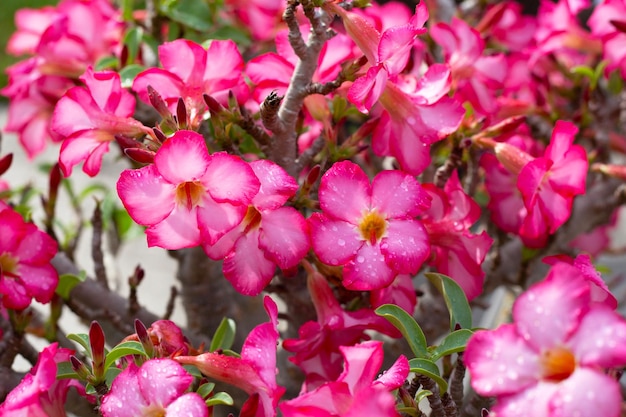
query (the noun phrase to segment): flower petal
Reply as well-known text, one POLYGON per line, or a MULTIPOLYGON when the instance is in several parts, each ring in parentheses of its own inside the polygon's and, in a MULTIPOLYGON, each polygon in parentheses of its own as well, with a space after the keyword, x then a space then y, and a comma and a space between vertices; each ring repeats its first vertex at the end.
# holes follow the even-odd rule
POLYGON ((424 190, 413 176, 397 170, 387 170, 379 173, 374 179, 372 183, 372 188, 371 205, 388 218, 405 218, 414 217, 430 207, 431 198, 424 190))
POLYGON ((363 212, 370 208, 370 192, 371 192, 369 180, 364 172, 358 165, 348 161, 343 161, 334 164, 323 176, 320 183, 319 192, 319 196, 320 206, 324 213, 332 217, 349 222, 356 225, 361 217, 363 212))
POLYGON ((382 253, 379 245, 372 245, 366 243, 361 246, 356 255, 350 262, 345 265, 343 272, 343 285, 348 289, 365 291, 379 289, 390 285, 397 274, 395 271, 388 266, 382 253))
POLYGON ((197 207, 198 223, 202 237, 206 244, 213 245, 223 236, 228 232, 242 222, 247 210, 247 206, 241 205, 234 205, 227 202, 218 203, 207 194, 202 201, 201 205, 197 207))
POLYGON ((178 363, 170 359, 163 358, 150 360, 144 363, 141 367, 137 375, 137 381, 143 396, 149 405, 159 405, 163 407, 169 404, 184 393, 193 381, 193 377, 178 363))
POLYGON ((211 157, 208 152, 204 138, 199 134, 195 132, 181 130, 176 132, 173 136, 165 141, 154 157, 154 163, 158 171, 166 181, 176 185, 186 182, 196 181, 203 177, 211 161, 211 157))
POLYGON ((114 379, 111 389, 108 394, 104 397, 100 410, 104 417, 134 417, 142 415, 142 411, 148 404, 142 394, 137 380, 139 369, 134 363, 132 363, 114 379))
POLYGON ((236 204, 249 204, 258 192, 260 188, 260 182, 254 173, 250 165, 239 158, 228 154, 224 152, 212 153, 212 160, 201 182, 204 184, 213 199, 219 202, 230 202, 236 204))
POLYGON ((286 203, 288 199, 295 195, 298 188, 296 180, 292 177, 281 167, 275 163, 269 160, 259 160, 249 163, 261 185, 258 192, 251 202, 258 210, 271 210, 279 208, 286 203))
POLYGON ((176 207, 171 212, 164 220, 147 228, 145 232, 147 236, 148 247, 157 246, 165 249, 174 250, 196 246, 201 243, 200 231, 198 227, 197 214, 196 210, 190 211, 180 207, 176 207))
POLYGON ((194 392, 190 392, 179 397, 167 406, 165 411, 167 417, 208 417, 208 409, 202 397, 194 392))
POLYGON ((232 252, 224 258, 223 269, 224 275, 237 291, 245 295, 255 296, 261 293, 274 276, 276 265, 271 261, 266 258, 264 253, 259 247, 259 233, 257 229, 242 235, 236 242, 232 252))
POLYGON ((164 219, 171 213, 175 206, 175 186, 165 181, 153 164, 136 170, 126 170, 122 172, 117 183, 117 192, 124 206, 134 221, 142 225, 153 225, 160 222, 164 219))
POLYGON ((618 382, 610 377, 592 369, 579 367, 572 375, 561 383, 549 402, 548 407, 551 416, 563 416, 594 417, 598 416, 609 417, 619 417, 620 413, 622 398, 618 382))
POLYGON ((345 263, 355 256, 356 252, 364 243, 355 225, 344 221, 330 219, 322 213, 314 213, 308 220, 310 228, 311 239, 314 252, 319 258, 323 262, 329 265, 337 266, 345 263))
POLYGON ((283 207, 276 210, 270 211, 262 214, 261 230, 259 244, 260 248, 265 252, 266 257, 283 269, 290 268, 296 266, 309 250, 308 225, 301 213, 291 207, 283 207))
POLYGON ((415 274, 430 254, 430 246, 427 232, 422 223, 416 220, 389 220, 387 228, 387 236, 381 240, 380 247, 381 252, 384 256, 386 264, 397 273, 411 274, 415 274))
POLYGON ((597 366, 603 368, 619 367, 626 364, 626 321, 612 310, 604 305, 597 305, 592 308, 582 319, 576 331, 567 344, 573 351, 578 363, 584 366, 597 366))

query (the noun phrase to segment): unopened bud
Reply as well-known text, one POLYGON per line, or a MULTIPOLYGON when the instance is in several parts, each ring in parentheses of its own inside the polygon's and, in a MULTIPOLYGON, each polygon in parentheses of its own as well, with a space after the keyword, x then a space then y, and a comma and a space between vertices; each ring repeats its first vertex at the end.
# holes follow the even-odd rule
POLYGON ((591 171, 600 172, 606 175, 620 179, 626 181, 626 166, 610 164, 595 163, 591 165, 591 171))
POLYGON ((152 341, 144 324, 137 318, 134 323, 134 327, 138 338, 144 349, 144 350, 149 357, 154 357, 154 345, 152 341))
POLYGON ((137 162, 146 164, 153 163, 155 154, 154 152, 145 149, 139 148, 128 148, 123 151, 128 157, 137 162))
POLYGON ((211 96, 207 94, 203 94, 203 99, 209 110, 211 114, 212 115, 216 115, 220 113, 226 109, 216 100, 211 96))
POLYGON ((523 167, 534 159, 531 155, 517 147, 506 143, 497 143, 494 148, 496 156, 500 163, 510 172, 516 175, 520 173, 523 167))
POLYGON ((184 100, 181 98, 179 98, 177 104, 176 112, 178 125, 179 129, 183 130, 187 128, 188 124, 188 115, 186 106, 184 100))
POLYGON ((0 175, 4 174, 9 168, 10 167, 12 163, 13 155, 11 152, 0 159, 0 175))
POLYGON ((92 321, 89 331, 89 340, 92 354, 93 374, 97 381, 101 381, 104 377, 105 347, 105 336, 102 328, 97 321, 92 321))
POLYGON ((148 93, 148 97, 151 104, 164 119, 170 118, 172 115, 168 108, 166 103, 160 95, 152 86, 148 85, 147 87, 148 93))
POLYGON ((91 372, 83 362, 79 360, 76 356, 72 355, 71 355, 69 359, 73 370, 79 377, 82 380, 86 380, 91 376, 91 372))

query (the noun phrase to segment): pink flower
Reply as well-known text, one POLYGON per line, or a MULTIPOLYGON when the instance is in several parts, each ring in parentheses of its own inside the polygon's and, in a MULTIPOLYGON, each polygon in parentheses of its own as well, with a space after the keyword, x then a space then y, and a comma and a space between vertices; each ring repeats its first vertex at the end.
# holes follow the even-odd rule
POLYGON ((346 288, 356 290, 373 290, 388 286, 398 274, 415 274, 429 254, 428 238, 423 225, 413 218, 429 206, 429 198, 414 177, 399 171, 383 171, 376 176, 371 184, 362 169, 352 162, 344 161, 333 165, 322 177, 319 190, 319 199, 322 212, 313 214, 309 220, 313 250, 322 262, 335 266, 343 266, 343 284, 346 288))
POLYGON ((284 417, 353 417, 362 416, 395 417, 399 415, 395 409, 395 400, 389 391, 396 389, 403 384, 409 372, 409 365, 407 360, 402 354, 387 372, 376 378, 383 361, 383 354, 382 341, 370 341, 354 346, 344 346, 340 348, 345 362, 344 369, 341 375, 334 381, 326 383, 313 391, 302 394, 294 399, 282 402, 279 407, 284 417))
POLYGON ((28 54, 34 54, 44 32, 58 16, 55 7, 47 6, 40 9, 32 9, 26 8, 18 10, 15 14, 15 22, 16 30, 11 36, 7 44, 6 51, 11 54, 17 56, 28 54))
POLYGON ((480 395, 497 397, 497 403, 492 412, 500 417, 523 416, 546 417, 568 416, 591 417, 599 416, 616 417, 620 416, 621 398, 619 383, 605 373, 604 369, 626 365, 626 322, 607 306, 590 303, 590 288, 575 267, 561 263, 553 266, 545 281, 533 286, 519 297, 513 307, 513 324, 506 324, 493 331, 477 331, 469 341, 464 359, 470 373, 472 386, 480 395))
MULTIPOLYGON (((179 327, 173 321, 167 320, 156 320, 146 331, 147 335, 150 339, 154 347, 155 357, 171 357, 177 355, 188 355, 190 344, 179 327)), ((126 337, 123 341, 141 341, 137 333, 126 337)))
POLYGON ((626 76, 626 33, 616 27, 612 22, 626 24, 626 2, 623 0, 606 0, 596 6, 593 13, 589 19, 588 23, 593 35, 600 38, 602 43, 604 59, 608 60, 608 64, 606 69, 607 73, 616 68, 620 70, 623 77, 626 76))
POLYGON ((118 73, 110 71, 95 72, 90 67, 81 78, 87 87, 74 87, 67 91, 57 104, 51 121, 51 129, 64 139, 60 152, 59 161, 62 172, 66 177, 70 175, 74 166, 84 160, 83 171, 91 176, 97 175, 100 170, 103 156, 108 151, 110 142, 114 141, 116 135, 135 137, 151 133, 150 129, 131 117, 135 109, 135 100, 133 96, 121 87, 120 77, 118 73))
POLYGON ((282 14, 285 8, 285 3, 281 0, 227 0, 226 3, 230 5, 235 14, 243 23, 243 27, 250 31, 251 35, 254 40, 263 41, 270 40, 275 36, 278 29, 283 23, 282 14))
MULTIPOLYGON (((67 379, 56 380, 57 364, 68 361, 70 356, 73 352, 69 349, 59 348, 56 342, 43 349, 40 353, 36 364, 15 389, 8 394, 5 400, 0 406, 0 415, 7 417, 66 417, 65 406, 67 394, 70 387, 75 387, 80 394, 85 396, 85 388, 75 380, 67 379)), ((89 401, 93 399, 88 396, 89 401)))
POLYGON ((496 90, 502 88, 507 72, 506 62, 503 54, 496 54, 484 56, 485 43, 480 34, 461 19, 453 18, 451 23, 438 23, 432 27, 430 33, 432 37, 444 50, 446 62, 451 66, 453 83, 461 96, 472 105, 477 112, 487 115, 492 115, 497 111, 496 90))
POLYGON ((240 159, 222 152, 209 155, 203 137, 197 132, 182 130, 177 132, 163 144, 154 157, 154 164, 135 170, 126 170, 122 172, 117 184, 118 194, 129 214, 138 224, 148 226, 146 233, 149 246, 157 246, 169 249, 177 249, 196 246, 204 241, 211 245, 241 222, 253 197, 257 194, 260 184, 251 167, 240 159))
POLYGON ((259 160, 249 163, 261 185, 259 191, 252 200, 241 223, 213 244, 204 243, 203 247, 208 256, 215 260, 224 259, 223 266, 224 275, 240 293, 247 295, 258 295, 273 278, 276 266, 285 269, 296 267, 309 250, 308 231, 307 223, 302 215, 292 207, 283 207, 288 199, 294 196, 298 188, 297 182, 282 168, 269 160, 259 160))
POLYGON ((127 368, 115 378, 108 394, 104 396, 100 410, 104 417, 149 417, 159 415, 177 417, 208 417, 208 409, 203 399, 196 392, 186 392, 193 381, 193 377, 178 363, 170 359, 153 359, 146 362, 140 367, 131 362, 127 368))
POLYGON ((233 90, 241 103, 246 100, 248 91, 242 73, 244 65, 242 57, 233 41, 229 40, 213 40, 207 49, 189 40, 181 39, 159 45, 159 58, 164 68, 151 68, 141 73, 136 77, 132 88, 144 102, 151 103, 148 96, 147 85, 153 87, 166 102, 175 115, 178 98, 184 99, 191 129, 197 129, 207 110, 202 94, 207 94, 226 105, 229 91, 233 90))
POLYGON ((482 269, 481 265, 493 241, 484 230, 481 234, 472 234, 469 229, 479 218, 481 213, 479 205, 465 194, 458 178, 458 174, 455 170, 448 180, 443 190, 431 184, 424 184, 424 188, 431 198, 431 207, 420 217, 427 231, 431 246, 431 263, 435 265, 437 271, 454 279, 461 287, 470 301, 481 293, 485 274, 482 269))
POLYGON ((277 306, 270 297, 266 296, 264 300, 264 305, 271 321, 259 325, 250 332, 242 348, 241 357, 228 356, 217 352, 210 352, 195 356, 179 356, 175 358, 179 363, 194 365, 206 376, 235 386, 242 389, 251 396, 244 406, 249 403, 258 399, 259 403, 255 417, 272 417, 276 415, 276 406, 285 389, 276 384, 276 351, 279 335, 277 329, 277 306))
POLYGON ((57 244, 52 238, 37 228, 34 224, 25 222, 19 214, 11 209, 5 209, 0 212, 0 293, 2 297, 2 303, 6 308, 20 310, 29 306, 33 298, 42 303, 50 302, 58 284, 58 274, 50 262, 57 252, 57 244))
POLYGON ((374 330, 395 337, 401 336, 387 320, 375 314, 372 309, 364 308, 354 311, 347 311, 343 309, 334 294, 325 277, 305 264, 308 273, 308 286, 317 314, 317 321, 309 321, 302 325, 298 332, 298 339, 288 339, 283 342, 283 349, 296 354, 288 359, 301 368, 305 375, 305 381, 302 387, 302 392, 310 391, 327 382, 336 380, 341 375, 343 364, 343 356, 340 350, 340 346, 351 346, 364 340, 370 340, 365 330, 374 330))
POLYGON ((524 165, 519 173, 517 185, 521 193, 528 213, 522 224, 519 232, 522 239, 527 246, 534 247, 544 247, 548 235, 553 234, 570 217, 574 195, 585 193, 585 184, 587 175, 588 163, 586 153, 582 146, 572 144, 578 130, 571 122, 557 121, 549 144, 543 157, 536 158, 524 165))

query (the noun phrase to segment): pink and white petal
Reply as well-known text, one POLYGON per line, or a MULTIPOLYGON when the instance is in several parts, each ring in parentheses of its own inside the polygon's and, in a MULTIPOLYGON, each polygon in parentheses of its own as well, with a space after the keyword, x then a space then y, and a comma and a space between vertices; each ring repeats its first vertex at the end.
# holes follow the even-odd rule
POLYGON ((577 361, 581 366, 598 367, 602 368, 621 367, 626 364, 626 321, 606 305, 598 305, 591 308, 588 313, 583 316, 577 330, 567 342, 567 346, 572 350, 577 361))
POLYGON ((51 301, 58 284, 58 274, 52 265, 49 264, 38 266, 20 263, 19 268, 20 279, 29 294, 38 301, 45 304, 51 301))
POLYGON ((453 29, 449 24, 440 22, 434 25, 430 28, 430 34, 437 44, 445 51, 446 57, 449 57, 451 54, 460 50, 459 43, 460 43, 456 33, 453 29))
POLYGON ((91 130, 82 130, 74 133, 65 139, 60 149, 59 160, 60 167, 64 176, 68 177, 71 175, 73 167, 81 162, 85 161, 89 156, 98 146, 102 144, 101 139, 101 132, 93 129, 91 130))
POLYGON ((91 129, 95 127, 90 117, 90 110, 95 110, 97 107, 90 94, 84 87, 72 87, 57 103, 51 119, 50 127, 53 131, 63 136, 68 136, 77 131, 91 129))
POLYGON ((545 280, 532 286, 517 299, 512 312, 519 334, 524 339, 539 352, 565 343, 579 326, 582 318, 589 308, 590 298, 589 286, 582 277, 580 272, 574 267, 564 263, 560 263, 553 266, 545 280))
POLYGON ((450 89, 451 83, 451 72, 449 66, 442 64, 435 64, 430 66, 424 75, 419 80, 416 87, 415 95, 423 99, 426 103, 431 104, 437 102, 447 95, 450 89))
POLYGON ((254 296, 260 294, 273 278, 276 266, 273 262, 266 258, 264 253, 259 247, 259 234, 258 230, 253 230, 241 236, 237 241, 233 251, 229 253, 224 260, 223 265, 223 269, 224 275, 237 291, 245 295, 254 296))
POLYGON ((559 385, 558 384, 539 382, 538 384, 527 388, 517 394, 499 397, 496 404, 492 409, 490 415, 509 417, 556 417, 550 412, 548 404, 559 385))
POLYGON ((572 146, 575 136, 578 132, 578 128, 573 123, 566 121, 558 120, 555 125, 550 141, 550 143, 547 148, 544 156, 557 163, 566 155, 572 146))
POLYGON ((137 93, 140 99, 150 105, 150 100, 148 95, 147 86, 149 85, 155 89, 158 93, 168 104, 170 111, 175 111, 175 107, 179 97, 181 97, 181 92, 184 88, 184 83, 175 75, 169 72, 159 68, 151 68, 140 73, 135 79, 132 86, 132 90, 137 93))
POLYGON ((25 223, 21 215, 10 208, 0 210, 2 215, 0 218, 0 253, 13 253, 18 247, 17 242, 22 241, 28 232, 29 228, 27 223, 25 223))
POLYGON ((429 105, 419 106, 419 114, 424 127, 421 129, 425 130, 421 139, 425 142, 431 144, 442 139, 447 135, 453 133, 459 126, 464 117, 465 111, 460 102, 454 99, 445 96, 436 102, 429 105))
POLYGON ((224 152, 213 153, 211 162, 208 167, 204 176, 201 181, 208 191, 213 199, 219 202, 229 202, 235 204, 243 204, 248 205, 259 191, 261 183, 248 163, 237 157, 228 154, 224 152))
POLYGON ((398 161, 403 170, 413 175, 420 175, 431 162, 430 151, 430 146, 422 141, 423 136, 416 136, 415 131, 408 126, 408 124, 403 122, 404 126, 398 126, 396 122, 392 120, 390 143, 390 152, 398 161))
POLYGON ((293 64, 289 62, 283 57, 275 53, 271 52, 254 58, 247 63, 246 70, 246 74, 254 84, 258 85, 262 84, 266 85, 269 84, 285 86, 288 84, 294 69, 293 64))
POLYGON ((343 371, 337 380, 339 382, 346 382, 354 395, 366 387, 371 385, 373 380, 375 379, 382 365, 384 356, 382 341, 367 341, 353 346, 343 346, 339 347, 345 362, 343 371))
POLYGON ((179 363, 167 358, 153 359, 144 363, 137 374, 137 381, 140 390, 144 398, 149 405, 158 405, 165 406, 173 401, 184 393, 193 381, 193 378, 179 363))
POLYGON ((108 394, 104 396, 100 410, 104 417, 134 417, 142 415, 143 410, 148 404, 142 394, 138 381, 139 368, 132 362, 125 370, 114 379, 111 389, 108 394))
POLYGON ((379 173, 374 179, 372 183, 372 187, 371 206, 388 219, 395 218, 409 218, 414 217, 430 207, 430 197, 414 177, 401 171, 395 170, 387 170, 379 173))
POLYGON ((171 138, 167 139, 157 152, 154 158, 154 163, 158 171, 166 181, 176 185, 186 182, 196 181, 201 179, 204 176, 211 161, 211 157, 208 152, 204 138, 196 132, 182 130, 176 132, 171 138))
POLYGON ((133 220, 139 224, 147 226, 157 224, 167 217, 171 213, 175 206, 175 185, 165 181, 153 164, 136 170, 126 170, 122 172, 117 183, 117 192, 124 206, 133 220))
POLYGON ((197 218, 202 238, 205 244, 213 245, 224 235, 241 223, 247 211, 247 206, 241 205, 234 205, 226 202, 220 203, 217 202, 206 195, 202 201, 201 205, 197 207, 197 218))
POLYGON ((357 107, 357 109, 363 113, 367 113, 374 105, 378 100, 385 88, 388 78, 388 72, 381 66, 374 66, 369 69, 365 75, 356 79, 350 87, 347 94, 348 99, 357 107))
MULTIPOLYGON (((196 87, 201 86, 204 73, 206 68, 207 54, 206 50, 200 45, 192 41, 184 39, 178 39, 171 42, 165 43, 159 46, 159 58, 164 68, 169 72, 174 74, 180 78, 185 85, 190 85, 196 87)), ((157 85, 152 86, 159 92, 157 85)))
POLYGON ((425 32, 425 29, 419 29, 411 25, 405 25, 403 26, 398 26, 387 29, 382 35, 378 47, 378 59, 380 63, 383 63, 392 77, 403 71, 406 66, 411 55, 411 51, 416 37, 421 32, 425 32))
POLYGON ((29 306, 32 300, 32 297, 20 280, 0 275, 0 293, 3 306, 8 309, 21 310, 29 306))
POLYGON ((344 264, 354 257, 357 251, 364 243, 356 226, 350 223, 339 220, 332 220, 321 213, 314 213, 308 220, 312 245, 315 253, 321 261, 329 265, 336 266, 344 264))
MULTIPOLYGON (((240 77, 243 70, 244 64, 242 57, 236 44, 231 40, 213 40, 207 50, 206 57, 206 67, 203 73, 203 78, 205 82, 210 80, 214 87, 222 89, 225 85, 219 86, 219 80, 226 80, 226 85, 230 85, 235 80, 240 77)), ((211 90, 206 92, 210 94, 211 90)))
POLYGON ((385 371, 374 381, 373 385, 383 385, 387 390, 391 391, 396 389, 403 385, 407 378, 410 371, 409 363, 407 359, 404 355, 400 355, 391 367, 385 371))
POLYGON ((190 392, 179 397, 168 405, 165 410, 167 417, 208 417, 208 408, 201 396, 194 392, 190 392))
POLYGON ((220 238, 213 244, 203 241, 202 245, 207 256, 214 260, 220 260, 227 256, 233 249, 236 241, 244 233, 245 227, 241 224, 237 227, 235 227, 220 238))
POLYGON ((358 224, 364 212, 369 210, 371 199, 371 189, 369 179, 362 169, 356 164, 349 161, 343 161, 334 164, 323 176, 320 183, 319 192, 320 207, 326 215, 337 219, 346 221, 355 225, 358 224))
POLYGON ((558 384, 558 388, 550 400, 548 406, 550 417, 566 417, 570 416, 587 417, 620 417, 622 398, 619 383, 614 379, 594 369, 578 367, 570 377, 558 384))
POLYGON ((469 340, 464 355, 464 359, 471 377, 471 383, 476 392, 484 396, 498 396, 512 394, 528 389, 537 383, 541 376, 541 367, 538 354, 518 335, 513 324, 506 324, 493 331, 479 330, 469 340))
POLYGON ((190 211, 180 207, 175 207, 167 217, 162 221, 147 228, 145 232, 147 236, 148 247, 158 246, 165 249, 174 250, 192 247, 199 245, 202 241, 195 210, 190 211))
POLYGON ((392 283, 397 274, 386 262, 379 245, 371 245, 365 242, 357 252, 356 256, 345 265, 343 271, 343 284, 345 288, 352 290, 366 291, 379 289, 386 287, 392 283))
POLYGON ((585 149, 579 145, 572 145, 565 156, 551 167, 548 180, 554 189, 561 193, 572 195, 584 193, 585 189, 588 167, 588 161, 585 149))
MULTIPOLYGON (((40 265, 48 263, 57 253, 57 242, 47 234, 41 231, 33 223, 25 223, 25 235, 14 243, 18 243, 13 254, 19 258, 19 262, 34 265, 40 265)), ((0 247, 0 253, 4 252, 0 247)))
POLYGON ((387 236, 382 239, 380 245, 380 250, 384 257, 386 264, 397 273, 408 274, 415 274, 430 254, 430 245, 427 231, 423 225, 418 220, 399 220, 393 219, 388 221, 387 230, 387 236))
POLYGON ((288 199, 295 195, 298 185, 295 179, 291 176, 281 167, 275 163, 269 160, 262 159, 250 163, 251 167, 261 184, 258 192, 251 202, 258 210, 274 210, 284 205, 288 199))
POLYGON ((259 246, 265 253, 266 257, 283 269, 291 268, 297 265, 304 257, 308 251, 310 246, 308 235, 308 224, 300 212, 291 207, 283 207, 275 210, 262 213, 261 229, 260 233, 259 246))
MULTIPOLYGON (((103 142, 101 138, 99 138, 100 142, 89 154, 84 162, 83 167, 84 172, 91 177, 95 177, 99 172, 101 168, 102 162, 104 156, 109 150, 109 141, 103 142)), ((113 137, 111 134, 111 140, 113 137)))

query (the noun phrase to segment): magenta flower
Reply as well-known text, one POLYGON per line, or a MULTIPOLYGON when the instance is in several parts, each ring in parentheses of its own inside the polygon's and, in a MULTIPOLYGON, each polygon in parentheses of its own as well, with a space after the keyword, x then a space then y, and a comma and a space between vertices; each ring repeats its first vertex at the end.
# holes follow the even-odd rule
POLYGON ((245 29, 249 30, 253 39, 259 41, 271 40, 275 36, 279 26, 283 24, 282 14, 285 8, 285 4, 283 0, 226 0, 226 4, 230 5, 231 9, 241 21, 245 29))
POLYGON ((221 152, 209 155, 203 136, 195 132, 182 130, 177 132, 163 144, 154 157, 154 163, 139 169, 123 171, 117 184, 118 194, 129 214, 137 223, 148 227, 146 231, 149 246, 157 246, 168 249, 177 249, 196 246, 202 243, 213 244, 242 221, 253 198, 258 192, 260 184, 251 167, 239 158, 221 152))
POLYGON ((296 267, 309 250, 308 227, 303 215, 293 208, 284 206, 288 199, 294 196, 299 184, 286 171, 276 164, 267 160, 257 160, 249 164, 261 183, 259 191, 252 200, 241 223, 213 244, 204 241, 203 247, 208 256, 215 260, 224 259, 223 266, 224 275, 240 293, 247 295, 258 295, 273 278, 276 266, 285 269, 296 267))
POLYGON ((176 106, 179 98, 183 99, 188 113, 190 128, 196 129, 205 115, 207 109, 203 99, 203 94, 208 94, 225 105, 231 89, 242 103, 247 98, 248 90, 242 74, 244 63, 235 43, 230 40, 213 40, 207 49, 189 40, 181 39, 159 45, 159 58, 164 69, 156 68, 151 68, 140 73, 135 79, 132 88, 145 103, 150 103, 147 87, 149 85, 155 89, 168 105, 173 114, 176 114, 176 106))
POLYGON ((620 367, 626 365, 626 321, 608 307, 590 302, 590 288, 576 268, 562 263, 553 266, 545 281, 533 286, 519 297, 513 307, 513 324, 506 324, 493 331, 477 331, 469 341, 464 359, 470 373, 472 386, 480 395, 498 397, 493 412, 499 417, 525 416, 544 417, 571 416, 588 417, 616 417, 620 416, 621 398, 619 383, 605 373, 605 368, 620 367))
POLYGON ((626 24, 626 3, 622 0, 606 0, 596 6, 588 22, 590 28, 593 35, 601 39, 603 51, 604 59, 609 62, 606 69, 607 73, 617 68, 621 71, 622 77, 626 76, 626 34, 611 22, 626 24))
MULTIPOLYGON (((370 340, 365 330, 372 330, 395 337, 400 337, 399 332, 385 319, 375 314, 372 309, 364 308, 354 311, 347 311, 343 309, 334 294, 325 277, 305 263, 308 274, 308 286, 317 315, 317 321, 309 321, 302 325, 298 332, 298 339, 288 339, 283 342, 283 349, 296 354, 288 359, 301 368, 305 375, 305 381, 302 388, 303 393, 317 388, 327 382, 336 380, 341 374, 343 367, 343 356, 340 350, 340 346, 351 346, 364 340, 370 340)), ((412 295, 415 299, 415 290, 412 295)))
POLYGON ((479 32, 460 19, 453 18, 451 23, 438 23, 432 27, 430 33, 432 37, 444 50, 446 62, 450 65, 452 72, 453 86, 464 99, 470 103, 477 112, 487 115, 493 115, 498 109, 496 98, 496 90, 502 88, 507 72, 506 60, 503 54, 484 55, 485 43, 479 32))
POLYGON ((194 392, 186 392, 193 381, 193 377, 178 363, 170 359, 153 359, 146 362, 140 367, 131 362, 127 368, 115 378, 108 394, 104 396, 100 410, 104 417, 150 417, 154 416, 183 417, 208 417, 208 409, 202 397, 194 392))
POLYGON ((429 198, 415 178, 400 171, 383 171, 376 176, 371 184, 362 169, 352 162, 344 161, 333 165, 322 177, 319 190, 319 200, 322 213, 315 213, 309 219, 313 249, 315 253, 322 262, 335 266, 343 266, 343 284, 346 288, 356 290, 373 290, 388 286, 398 274, 415 274, 429 254, 428 238, 424 226, 413 218, 429 206, 429 198))
POLYGON ((340 348, 345 362, 344 369, 341 375, 334 381, 326 383, 313 391, 302 394, 294 399, 282 402, 279 407, 284 417, 350 417, 363 416, 394 417, 399 416, 395 408, 395 398, 389 391, 396 389, 403 384, 409 373, 409 365, 407 359, 402 355, 398 358, 391 368, 377 378, 379 370, 383 361, 383 354, 382 341, 370 341, 354 346, 344 346, 340 348))
MULTIPOLYGON (((58 362, 67 362, 73 352, 69 349, 59 348, 56 342, 43 349, 40 353, 36 364, 15 389, 8 394, 5 400, 0 406, 0 415, 7 417, 66 417, 65 406, 68 391, 70 387, 75 387, 79 394, 86 396, 84 388, 78 381, 70 379, 56 380, 58 362)), ((87 397, 91 402, 94 398, 87 397)))
POLYGON ((205 353, 197 356, 179 356, 174 359, 180 363, 194 365, 206 376, 235 386, 243 390, 251 396, 244 406, 248 403, 258 399, 259 403, 255 417, 272 417, 276 415, 276 406, 285 389, 276 384, 276 352, 279 335, 276 327, 278 323, 277 318, 278 313, 276 303, 268 295, 264 299, 264 305, 271 321, 259 325, 250 332, 243 345, 240 357, 229 356, 216 352, 205 353))
POLYGON ((6 308, 20 310, 29 306, 33 298, 42 303, 50 302, 58 284, 58 274, 50 262, 57 252, 57 243, 49 236, 37 228, 34 224, 25 222, 19 214, 11 209, 5 209, 0 212, 0 295, 2 295, 2 303, 6 308))
POLYGON ((81 78, 87 87, 74 87, 67 91, 57 104, 51 121, 51 129, 62 137, 64 141, 60 150, 59 163, 64 176, 69 176, 74 166, 84 160, 83 171, 91 176, 95 176, 100 171, 103 155, 108 151, 110 142, 114 141, 116 134, 133 137, 152 133, 150 129, 131 117, 135 109, 135 100, 133 96, 121 87, 120 77, 118 73, 110 71, 94 72, 90 67, 81 78))
POLYGON ((479 218, 481 213, 479 205, 465 193, 458 178, 458 174, 455 170, 448 180, 443 190, 431 184, 425 184, 424 188, 431 198, 431 207, 420 217, 427 231, 431 246, 431 263, 435 265, 437 271, 454 279, 461 287, 470 301, 481 293, 485 274, 481 267, 483 261, 490 248, 493 241, 484 230, 480 235, 471 233, 470 228, 479 218))

